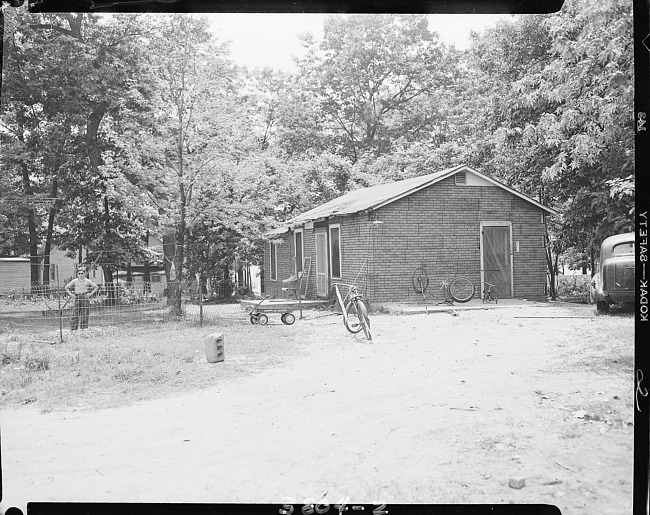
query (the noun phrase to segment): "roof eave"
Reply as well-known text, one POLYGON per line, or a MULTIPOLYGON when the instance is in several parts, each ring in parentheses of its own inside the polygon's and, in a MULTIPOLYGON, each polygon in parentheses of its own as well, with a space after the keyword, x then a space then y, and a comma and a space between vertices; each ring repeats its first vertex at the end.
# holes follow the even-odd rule
POLYGON ((415 186, 407 191, 388 199, 382 201, 365 209, 367 211, 375 210, 385 206, 410 195, 420 190, 430 186, 456 173, 463 168, 470 168, 465 165, 460 165, 450 169, 445 173, 433 178, 425 183, 415 186))

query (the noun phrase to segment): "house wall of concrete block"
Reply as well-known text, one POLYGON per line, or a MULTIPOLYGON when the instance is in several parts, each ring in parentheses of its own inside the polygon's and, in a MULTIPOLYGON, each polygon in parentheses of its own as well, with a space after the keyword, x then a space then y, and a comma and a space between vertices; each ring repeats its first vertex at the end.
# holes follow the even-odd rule
POLYGON ((372 277, 368 297, 377 301, 417 301, 423 298, 412 287, 411 277, 415 267, 424 267, 431 282, 427 291, 427 301, 441 301, 445 297, 440 286, 443 280, 450 281, 458 275, 467 276, 475 285, 477 298, 481 291, 481 265, 480 232, 481 222, 510 222, 512 229, 512 245, 519 241, 519 252, 513 251, 513 269, 514 297, 532 300, 545 300, 546 269, 544 239, 545 230, 541 209, 499 187, 456 185, 451 177, 390 204, 377 210, 377 218, 384 223, 375 225, 367 252, 373 257, 369 273, 372 277))
MULTIPOLYGON (((546 263, 544 242, 545 226, 540 208, 498 186, 456 184, 453 176, 370 212, 330 218, 328 224, 340 224, 341 232, 342 277, 329 279, 330 294, 332 283, 356 284, 371 303, 403 301, 410 302, 423 301, 422 295, 413 290, 411 277, 415 267, 424 267, 431 282, 427 291, 427 304, 445 299, 439 284, 444 280, 449 281, 460 274, 467 277, 476 285, 476 299, 481 296, 481 222, 509 223, 512 233, 513 297, 540 301, 546 300, 546 263), (518 252, 514 247, 518 241, 518 252)), ((274 297, 282 297, 282 280, 291 276, 295 269, 294 235, 292 231, 281 236, 283 243, 278 246, 278 280, 270 281, 270 273, 265 273, 266 293, 274 297)), ((328 229, 321 227, 313 229, 303 229, 304 256, 312 258, 311 272, 307 286, 307 298, 316 298, 316 271, 315 232, 328 229)), ((264 269, 270 270, 269 246, 268 241, 264 269)))

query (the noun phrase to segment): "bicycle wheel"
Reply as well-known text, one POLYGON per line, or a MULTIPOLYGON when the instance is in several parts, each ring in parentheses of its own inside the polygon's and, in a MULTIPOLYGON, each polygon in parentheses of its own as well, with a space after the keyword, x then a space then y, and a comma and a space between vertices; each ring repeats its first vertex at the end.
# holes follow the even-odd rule
POLYGON ((370 331, 369 309, 365 300, 360 298, 350 301, 346 306, 346 311, 348 315, 348 320, 346 327, 351 333, 356 334, 363 330, 365 335, 368 340, 372 339, 370 331))
POLYGON ((344 322, 344 324, 347 330, 352 333, 355 334, 362 330, 362 326, 359 322, 358 311, 356 305, 354 301, 350 300, 345 306, 346 316, 344 322))
POLYGON ((449 285, 449 294, 454 301, 460 303, 465 303, 472 299, 475 293, 475 286, 467 277, 455 277, 449 285))
POLYGON ((360 325, 362 326, 365 336, 371 342, 372 338, 370 331, 369 309, 366 303, 363 299, 358 299, 357 302, 358 306, 357 313, 360 325))
POLYGON ((425 269, 420 266, 413 271, 412 276, 412 285, 416 293, 420 294, 424 294, 429 285, 429 279, 425 269))

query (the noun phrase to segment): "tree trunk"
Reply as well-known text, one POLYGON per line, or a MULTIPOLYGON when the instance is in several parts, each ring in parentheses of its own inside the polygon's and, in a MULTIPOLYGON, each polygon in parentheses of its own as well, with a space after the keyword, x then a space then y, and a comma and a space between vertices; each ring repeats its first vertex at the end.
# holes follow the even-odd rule
POLYGON ((551 242, 547 232, 545 236, 546 244, 546 255, 547 267, 549 275, 549 292, 551 300, 555 301, 557 296, 555 285, 555 280, 557 268, 557 260, 558 256, 556 254, 555 263, 553 261, 553 256, 551 242))
MULTIPOLYGON (((107 297, 106 301, 108 305, 115 306, 118 302, 118 289, 114 282, 112 264, 106 263, 101 266, 104 268, 105 282, 107 285, 107 297)), ((108 244, 110 240, 110 213, 108 197, 104 196, 104 218, 105 240, 108 244)))
POLYGON ((86 138, 87 152, 93 173, 97 172, 98 168, 102 163, 101 152, 99 148, 97 135, 100 124, 109 106, 108 101, 103 101, 96 105, 88 118, 86 130, 86 138))
POLYGON ((118 297, 117 294, 117 287, 114 282, 113 274, 113 270, 109 265, 103 264, 102 268, 104 275, 104 282, 107 296, 105 302, 108 305, 113 306, 117 304, 118 297))
POLYGON ((175 287, 173 290, 173 295, 170 299, 170 303, 173 315, 180 316, 182 312, 182 280, 183 276, 182 272, 183 266, 183 247, 181 242, 177 242, 174 259, 174 266, 176 273, 176 278, 175 287))
POLYGON ((176 235, 174 262, 177 278, 177 288, 174 292, 175 294, 172 305, 172 313, 180 316, 182 312, 181 307, 181 301, 184 258, 184 242, 186 226, 187 192, 184 183, 184 163, 183 140, 183 126, 182 103, 178 113, 179 121, 179 132, 177 145, 178 165, 178 182, 180 202, 179 208, 180 214, 179 224, 177 228, 176 235))
POLYGON ((178 316, 181 314, 181 296, 180 279, 177 264, 177 253, 176 234, 163 236, 163 250, 165 271, 167 284, 165 294, 167 298, 167 304, 170 306, 171 314, 178 316))
POLYGON ((226 299, 230 297, 232 293, 232 286, 230 280, 230 270, 228 264, 224 264, 222 270, 222 289, 221 287, 222 298, 226 299))
POLYGON ((553 269, 554 273, 553 274, 553 286, 551 291, 552 293, 552 300, 556 300, 558 292, 557 291, 556 285, 558 274, 558 263, 560 254, 561 253, 556 251, 553 269))
MULTIPOLYGON (((143 263, 143 293, 146 295, 151 293, 151 283, 150 266, 150 262, 145 259, 143 263)), ((149 231, 147 231, 144 238, 145 242, 145 246, 149 247, 148 246, 149 238, 149 231)))
MULTIPOLYGON (((29 238, 30 270, 30 280, 32 288, 39 284, 39 265, 38 246, 39 242, 38 238, 35 209, 32 207, 27 208, 27 217, 29 238)), ((22 164, 22 177, 23 189, 28 200, 32 200, 34 196, 33 188, 31 183, 29 170, 27 165, 24 161, 22 164)))
POLYGON ((43 268, 42 283, 45 288, 44 289, 48 287, 50 283, 50 248, 51 242, 48 238, 46 241, 43 257, 43 268))
MULTIPOLYGON (((48 224, 43 259, 43 271, 42 284, 49 286, 50 280, 50 257, 52 242, 54 221, 58 208, 58 204, 56 201, 49 210, 48 219, 48 224)), ((51 197, 56 198, 58 191, 58 180, 56 176, 53 177, 51 197)))

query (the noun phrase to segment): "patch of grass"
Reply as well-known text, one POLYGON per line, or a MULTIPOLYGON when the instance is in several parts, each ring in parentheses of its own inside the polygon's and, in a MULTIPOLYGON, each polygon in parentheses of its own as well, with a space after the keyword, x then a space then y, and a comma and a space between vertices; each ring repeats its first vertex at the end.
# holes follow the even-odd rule
POLYGON ((49 370, 51 361, 51 353, 46 349, 39 348, 33 345, 20 343, 18 344, 3 344, 0 349, 0 366, 11 366, 34 371, 44 371, 49 370))
POLYGON ((301 353, 295 328, 281 324, 257 326, 239 321, 218 327, 201 327, 180 323, 164 323, 146 327, 97 327, 82 331, 66 332, 63 344, 34 343, 31 336, 18 333, 4 339, 0 346, 0 407, 37 403, 41 411, 71 408, 103 408, 127 405, 140 400, 156 398, 214 386, 224 380, 245 375, 281 362, 284 357, 301 353), (205 338, 213 332, 224 333, 226 360, 219 363, 208 363, 205 354, 205 338))

